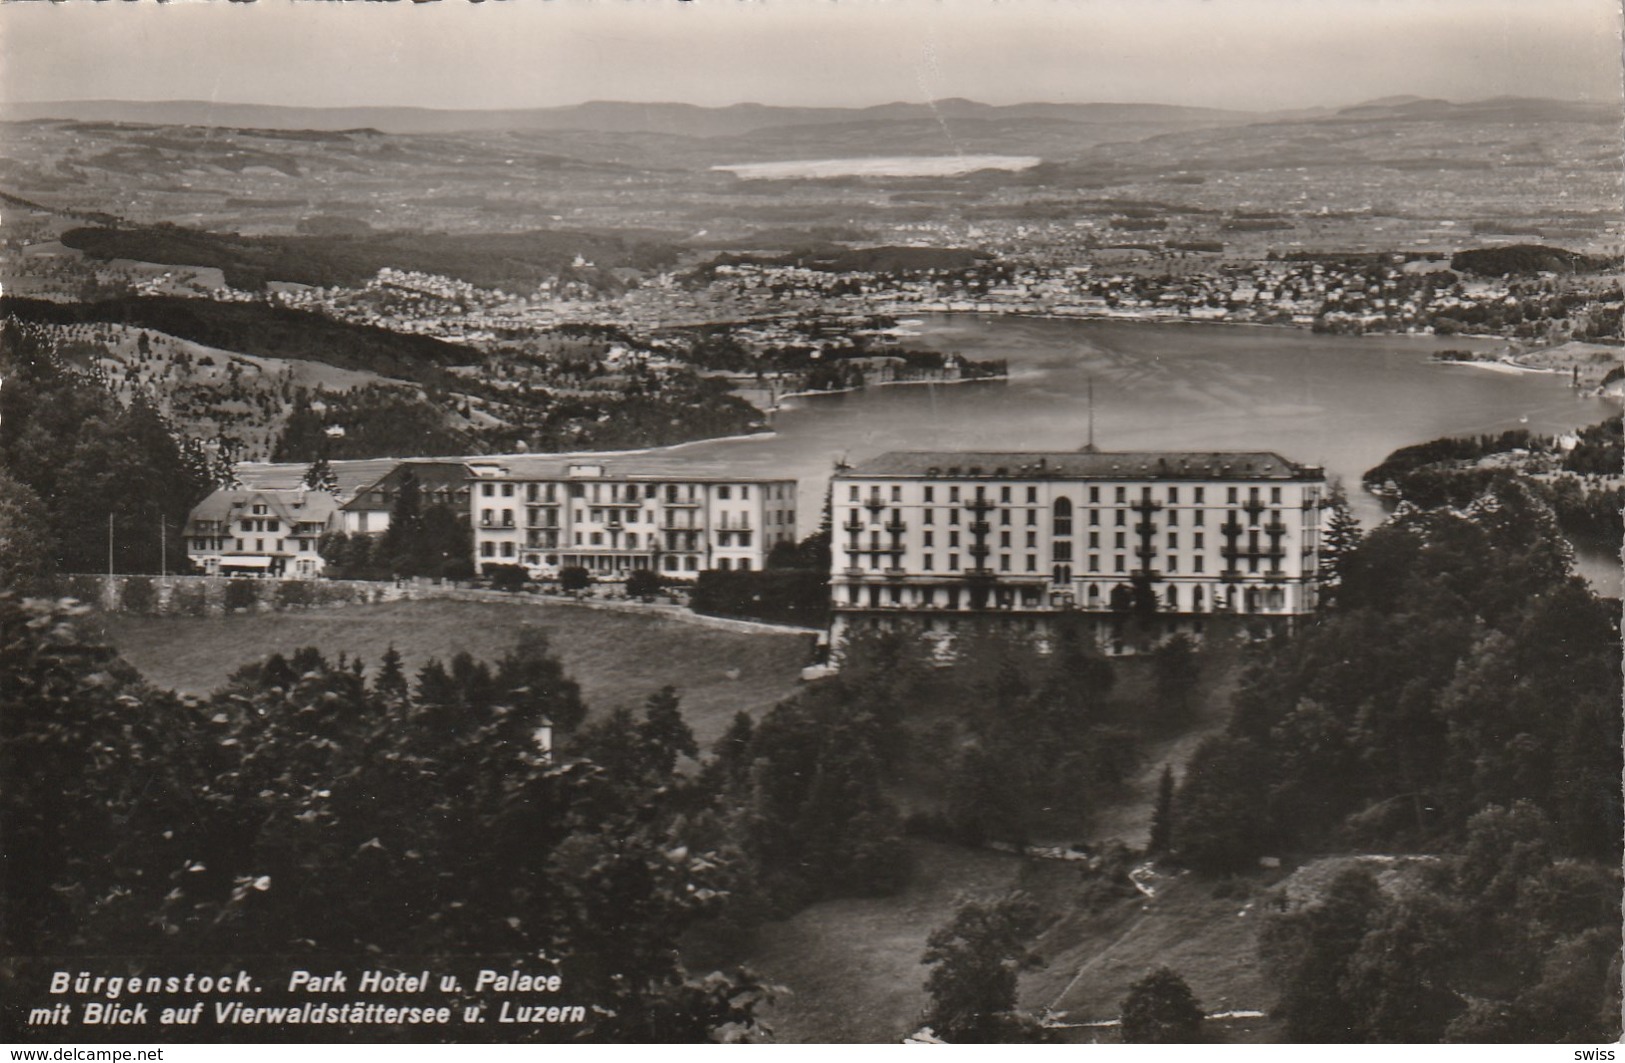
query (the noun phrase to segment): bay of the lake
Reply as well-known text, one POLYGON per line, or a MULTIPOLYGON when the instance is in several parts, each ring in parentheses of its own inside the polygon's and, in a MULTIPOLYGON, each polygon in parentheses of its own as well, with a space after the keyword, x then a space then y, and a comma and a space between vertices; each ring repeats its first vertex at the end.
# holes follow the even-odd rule
MULTIPOLYGON (((1562 374, 1500 372, 1430 361, 1431 353, 1448 348, 1495 349, 1497 341, 1433 336, 1333 336, 1286 328, 1092 321, 1028 317, 933 314, 909 322, 908 345, 1009 361, 1010 377, 1002 382, 877 387, 857 392, 792 399, 773 417, 774 436, 692 444, 676 450, 687 460, 717 460, 748 474, 794 476, 803 492, 798 524, 803 535, 816 527, 828 474, 837 460, 857 461, 891 449, 1077 449, 1088 441, 1089 391, 1094 388, 1095 442, 1102 450, 1271 450, 1297 462, 1320 465, 1345 483, 1355 512, 1368 527, 1383 518, 1381 501, 1360 490, 1360 476, 1396 448, 1448 435, 1480 434, 1524 426, 1536 433, 1556 433, 1599 421, 1619 409, 1616 403, 1575 393, 1562 374)), ((1620 561, 1598 551, 1581 551, 1580 568, 1596 584, 1618 594, 1620 561)))

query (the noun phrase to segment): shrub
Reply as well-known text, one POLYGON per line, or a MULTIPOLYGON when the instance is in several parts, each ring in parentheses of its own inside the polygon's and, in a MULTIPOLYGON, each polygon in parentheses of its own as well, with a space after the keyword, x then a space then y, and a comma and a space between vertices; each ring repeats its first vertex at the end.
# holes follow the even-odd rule
POLYGON ((281 580, 277 586, 275 600, 278 608, 301 608, 310 606, 314 600, 314 593, 310 584, 303 580, 281 580))
POLYGON ((484 566, 484 573, 491 581, 495 589, 512 592, 520 590, 528 580, 528 573, 523 567, 513 564, 492 564, 484 566))
POLYGON ((174 615, 192 617, 203 617, 208 614, 207 587, 204 583, 180 583, 174 587, 170 602, 170 612, 174 615))
POLYGON ((245 578, 232 578, 227 582, 224 597, 224 607, 228 612, 240 609, 252 610, 256 606, 259 595, 259 588, 253 580, 245 578))
POLYGON ((153 615, 157 610, 157 591, 153 582, 149 577, 137 576, 126 579, 123 589, 122 607, 125 612, 141 615, 153 615))
POLYGON ((577 566, 569 566, 561 569, 559 573, 559 583, 562 590, 569 591, 578 591, 587 589, 591 584, 592 580, 590 572, 585 568, 577 566))
POLYGON ((659 575, 651 570, 636 570, 628 575, 625 588, 627 595, 648 601, 658 594, 662 586, 662 581, 659 575))

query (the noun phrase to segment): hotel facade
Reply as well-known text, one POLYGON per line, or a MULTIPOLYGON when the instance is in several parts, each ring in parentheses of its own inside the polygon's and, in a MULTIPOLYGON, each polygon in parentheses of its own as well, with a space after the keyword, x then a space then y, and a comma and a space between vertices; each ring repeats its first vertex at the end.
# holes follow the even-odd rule
POLYGON ((527 456, 510 464, 470 463, 474 478, 469 495, 477 567, 517 563, 536 575, 553 575, 565 567, 582 567, 598 578, 616 578, 638 570, 650 570, 672 579, 694 579, 704 570, 761 570, 775 544, 796 540, 796 481, 789 479, 695 476, 640 465, 634 460, 547 460, 527 456))
POLYGON ((950 635, 976 617, 998 614, 1025 616, 1034 628, 1047 627, 1057 615, 1091 618, 1098 639, 1111 652, 1124 652, 1132 636, 1124 630, 1129 617, 1155 618, 1162 632, 1202 633, 1211 616, 1289 618, 1316 609, 1323 513, 1327 495, 1323 471, 1265 452, 1100 452, 1087 448, 1077 452, 893 452, 838 471, 832 479, 833 535, 831 585, 835 644, 856 625, 914 620, 928 633, 950 635))

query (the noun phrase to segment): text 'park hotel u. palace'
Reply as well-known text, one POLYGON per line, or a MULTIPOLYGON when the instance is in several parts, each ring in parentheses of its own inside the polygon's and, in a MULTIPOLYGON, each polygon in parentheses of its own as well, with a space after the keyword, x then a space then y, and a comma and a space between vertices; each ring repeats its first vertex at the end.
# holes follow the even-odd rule
POLYGON ((836 472, 832 482, 832 601, 836 643, 855 626, 908 617, 929 632, 951 633, 979 614, 1025 614, 1038 629, 1058 614, 1094 615, 1099 640, 1111 651, 1123 651, 1123 621, 1132 616, 1152 620, 1166 635, 1180 630, 1200 634, 1209 616, 1288 618, 1315 609, 1322 515, 1327 492, 1322 469, 1291 462, 1270 452, 1102 452, 1086 448, 1076 452, 891 452, 836 472))

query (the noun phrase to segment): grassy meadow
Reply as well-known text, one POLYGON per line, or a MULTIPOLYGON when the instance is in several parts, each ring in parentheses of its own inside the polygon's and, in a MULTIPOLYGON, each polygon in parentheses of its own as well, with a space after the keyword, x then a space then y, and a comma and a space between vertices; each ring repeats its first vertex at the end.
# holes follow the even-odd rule
POLYGON ((235 615, 219 618, 108 616, 101 620, 107 637, 127 660, 158 686, 204 695, 217 687, 241 664, 312 645, 332 659, 342 652, 374 668, 390 645, 402 654, 409 675, 433 657, 445 661, 462 651, 492 662, 513 647, 522 624, 542 628, 591 708, 600 712, 623 704, 637 706, 649 694, 668 684, 679 689, 684 715, 703 748, 720 735, 737 711, 758 712, 793 692, 812 649, 812 635, 741 633, 711 629, 656 616, 592 610, 562 604, 435 601, 403 601, 326 610, 235 615))

